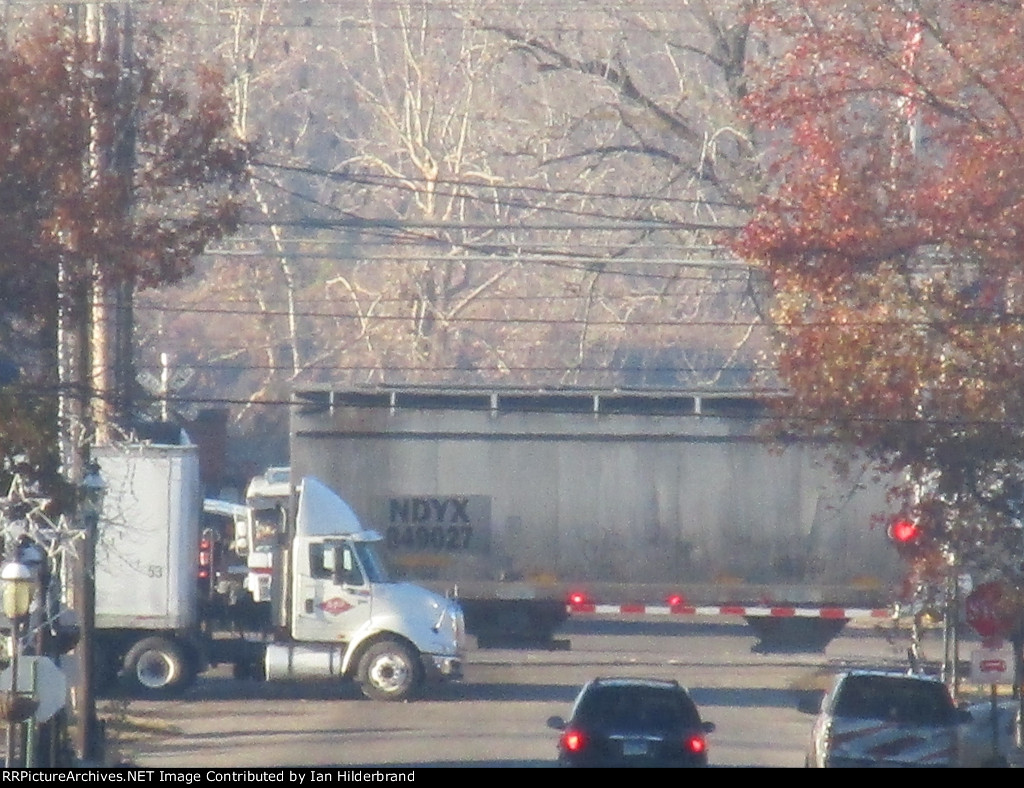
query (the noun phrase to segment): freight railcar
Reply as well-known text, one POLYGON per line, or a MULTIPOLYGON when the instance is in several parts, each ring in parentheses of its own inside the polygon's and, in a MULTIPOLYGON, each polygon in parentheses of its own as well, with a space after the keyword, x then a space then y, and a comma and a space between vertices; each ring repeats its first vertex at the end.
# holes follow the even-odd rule
POLYGON ((883 606, 900 575, 899 561, 879 523, 886 513, 886 487, 861 470, 843 478, 835 473, 831 446, 808 442, 777 443, 763 436, 763 398, 756 393, 478 389, 381 387, 340 389, 312 388, 294 392, 290 445, 292 477, 318 476, 345 498, 364 521, 384 535, 393 562, 416 581, 459 591, 471 632, 491 638, 514 633, 547 636, 561 620, 568 594, 618 605, 747 603, 860 607, 883 606))

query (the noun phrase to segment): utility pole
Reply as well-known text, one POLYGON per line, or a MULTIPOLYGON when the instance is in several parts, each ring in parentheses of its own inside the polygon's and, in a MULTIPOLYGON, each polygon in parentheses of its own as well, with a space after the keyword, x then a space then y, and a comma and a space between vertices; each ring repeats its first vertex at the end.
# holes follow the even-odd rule
MULTIPOLYGON (((84 338, 87 326, 82 314, 80 294, 81 284, 75 280, 70 262, 62 256, 58 262, 57 283, 58 292, 57 343, 56 350, 58 373, 57 432, 62 476, 77 489, 82 477, 82 460, 80 449, 84 442, 84 406, 82 395, 84 338)), ((81 22, 80 7, 68 8, 69 21, 78 35, 81 22)), ((74 610, 79 613, 80 602, 65 588, 66 599, 74 610)), ((72 690, 69 706, 78 709, 79 696, 72 690)), ((80 566, 70 566, 73 587, 75 573, 80 570, 80 566)), ((69 62, 68 67, 74 69, 75 63, 69 62)), ((81 656, 76 648, 76 659, 81 656)))
MULTIPOLYGON (((138 86, 136 76, 134 45, 134 17, 132 3, 128 0, 122 3, 120 29, 120 64, 117 87, 116 103, 118 111, 112 154, 112 164, 121 187, 117 209, 126 220, 131 218, 133 206, 133 183, 136 164, 137 133, 136 112, 138 86)), ((134 326, 133 307, 134 287, 130 281, 125 280, 118 284, 114 294, 113 347, 113 360, 112 379, 114 394, 113 406, 120 415, 134 413, 133 391, 135 386, 134 349, 134 326)))
MULTIPOLYGON (((93 689, 93 648, 95 616, 94 572, 95 524, 84 522, 80 494, 76 505, 76 516, 84 538, 79 542, 72 568, 72 605, 78 621, 79 638, 74 650, 77 663, 77 675, 72 691, 74 718, 74 753, 79 765, 96 765, 98 761, 96 730, 98 726, 93 689)), ((96 441, 108 439, 109 414, 106 394, 110 389, 105 369, 109 364, 107 332, 109 317, 103 261, 93 259, 88 261, 89 284, 86 297, 87 323, 83 330, 83 365, 87 371, 89 401, 85 403, 86 413, 96 441)), ((98 191, 105 179, 109 160, 104 144, 107 119, 102 116, 98 103, 92 102, 87 108, 90 125, 90 140, 86 170, 86 190, 98 191)), ((106 6, 90 3, 85 6, 85 40, 96 52, 97 61, 95 72, 102 75, 104 62, 109 53, 109 40, 106 36, 106 6)), ((72 479, 79 494, 84 481, 83 467, 87 461, 87 445, 84 440, 76 444, 77 461, 76 474, 72 479)))
MULTIPOLYGON (((72 263, 76 249, 69 249, 72 254, 58 263, 58 312, 56 348, 59 387, 57 433, 62 475, 80 494, 88 492, 86 472, 91 444, 110 442, 118 404, 124 406, 132 388, 130 286, 111 287, 109 275, 111 261, 97 258, 82 261, 77 269, 72 263)), ((101 194, 101 187, 117 183, 117 202, 111 208, 125 218, 129 217, 136 137, 134 120, 135 88, 130 3, 123 2, 120 14, 114 4, 89 2, 67 8, 69 24, 95 51, 94 81, 86 86, 99 92, 98 100, 82 95, 84 113, 89 123, 89 148, 81 169, 81 189, 86 193, 101 194)), ((80 499, 75 515, 84 538, 70 567, 71 583, 65 591, 78 619, 79 641, 75 651, 79 675, 70 693, 75 723, 73 739, 76 757, 83 763, 99 763, 101 752, 93 691, 92 647, 95 611, 93 554, 97 537, 95 511, 84 517, 80 499)), ((80 66, 75 62, 69 62, 69 69, 80 66)))
MULTIPOLYGON (((86 12, 86 40, 95 46, 98 59, 97 70, 101 77, 97 90, 101 92, 99 105, 90 108, 92 128, 89 155, 89 185, 102 189, 110 182, 116 183, 120 173, 115 169, 121 110, 117 100, 121 98, 120 76, 104 80, 103 74, 120 74, 121 60, 120 52, 121 42, 119 14, 112 4, 88 4, 86 12)), ((114 318, 115 314, 114 291, 109 280, 108 260, 92 260, 90 363, 91 416, 97 445, 108 444, 111 439, 115 387, 114 382, 114 318)))
MULTIPOLYGON (((117 184, 118 199, 111 209, 126 218, 130 206, 131 178, 134 165, 133 82, 125 63, 131 64, 130 8, 125 3, 120 14, 112 3, 88 3, 85 8, 85 37, 96 53, 99 101, 88 107, 91 128, 85 188, 100 193, 107 184, 117 184)), ((120 381, 116 372, 124 368, 118 354, 130 353, 130 336, 124 337, 118 302, 126 290, 110 285, 110 260, 94 259, 88 261, 87 325, 83 326, 80 352, 84 369, 88 369, 88 400, 82 418, 92 428, 94 445, 105 445, 112 441, 116 406, 123 403, 123 392, 128 390, 122 374, 120 381)), ((75 716, 74 749, 80 764, 101 764, 103 755, 101 730, 96 714, 94 690, 95 568, 98 516, 94 505, 83 510, 89 479, 82 473, 88 462, 87 445, 84 433, 71 439, 74 475, 70 477, 80 493, 78 516, 83 536, 73 569, 73 605, 79 620, 79 641, 75 649, 79 671, 73 692, 75 716)), ((90 478, 96 475, 90 465, 90 478)))

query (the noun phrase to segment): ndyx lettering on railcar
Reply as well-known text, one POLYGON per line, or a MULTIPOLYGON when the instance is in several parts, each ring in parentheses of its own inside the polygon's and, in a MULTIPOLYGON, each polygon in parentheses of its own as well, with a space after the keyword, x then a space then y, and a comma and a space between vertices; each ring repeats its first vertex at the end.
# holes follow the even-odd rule
POLYGON ((422 523, 431 521, 438 523, 462 523, 469 524, 471 520, 468 511, 469 499, 464 497, 432 498, 418 497, 389 499, 389 519, 391 523, 422 523))

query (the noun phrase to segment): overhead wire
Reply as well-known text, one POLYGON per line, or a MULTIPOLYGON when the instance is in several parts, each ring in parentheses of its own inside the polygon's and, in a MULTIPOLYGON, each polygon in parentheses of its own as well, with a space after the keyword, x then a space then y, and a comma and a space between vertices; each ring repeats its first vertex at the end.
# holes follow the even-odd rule
MULTIPOLYGON (((484 191, 512 191, 558 197, 578 197, 590 199, 602 199, 651 202, 660 204, 705 205, 726 208, 749 209, 749 205, 710 199, 691 197, 679 197, 579 190, 559 187, 554 189, 522 184, 480 180, 472 181, 459 178, 445 177, 431 181, 431 187, 436 190, 436 186, 449 187, 453 189, 431 192, 442 196, 484 200, 485 198, 454 190, 455 186, 484 191)), ((314 167, 304 167, 271 162, 258 158, 253 164, 263 167, 372 186, 381 186, 408 191, 417 191, 408 183, 417 179, 382 173, 354 173, 346 170, 337 172, 314 167)), ((527 203, 529 208, 545 207, 527 203)))

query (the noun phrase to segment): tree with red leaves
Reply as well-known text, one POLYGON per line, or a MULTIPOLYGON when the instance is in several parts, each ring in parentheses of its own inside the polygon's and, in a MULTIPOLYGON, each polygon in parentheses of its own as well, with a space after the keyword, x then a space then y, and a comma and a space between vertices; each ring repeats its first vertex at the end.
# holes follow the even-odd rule
POLYGON ((773 286, 772 316, 778 339, 777 367, 794 395, 786 407, 787 428, 857 443, 883 471, 906 473, 900 507, 962 562, 1012 574, 1022 555, 1020 520, 1024 506, 1024 58, 1024 8, 1021 3, 978 0, 864 1, 800 0, 763 3, 757 21, 766 48, 774 54, 760 73, 747 105, 766 151, 764 195, 736 245, 739 254, 762 263, 773 286))
POLYGON ((81 309, 94 277, 100 275, 109 286, 154 287, 178 281, 191 272, 194 258, 212 242, 235 229, 240 209, 238 191, 247 181, 251 147, 235 135, 223 77, 217 71, 200 66, 188 84, 163 78, 147 54, 136 55, 131 70, 129 99, 125 99, 123 64, 102 54, 98 44, 85 40, 71 18, 48 15, 0 41, 0 356, 21 368, 18 380, 0 388, 0 457, 24 456, 38 475, 53 477, 58 461, 55 455, 57 369, 54 355, 59 293, 66 295, 65 310, 81 309), (130 166, 97 167, 98 148, 130 166), (59 270, 65 282, 58 287, 59 270))

